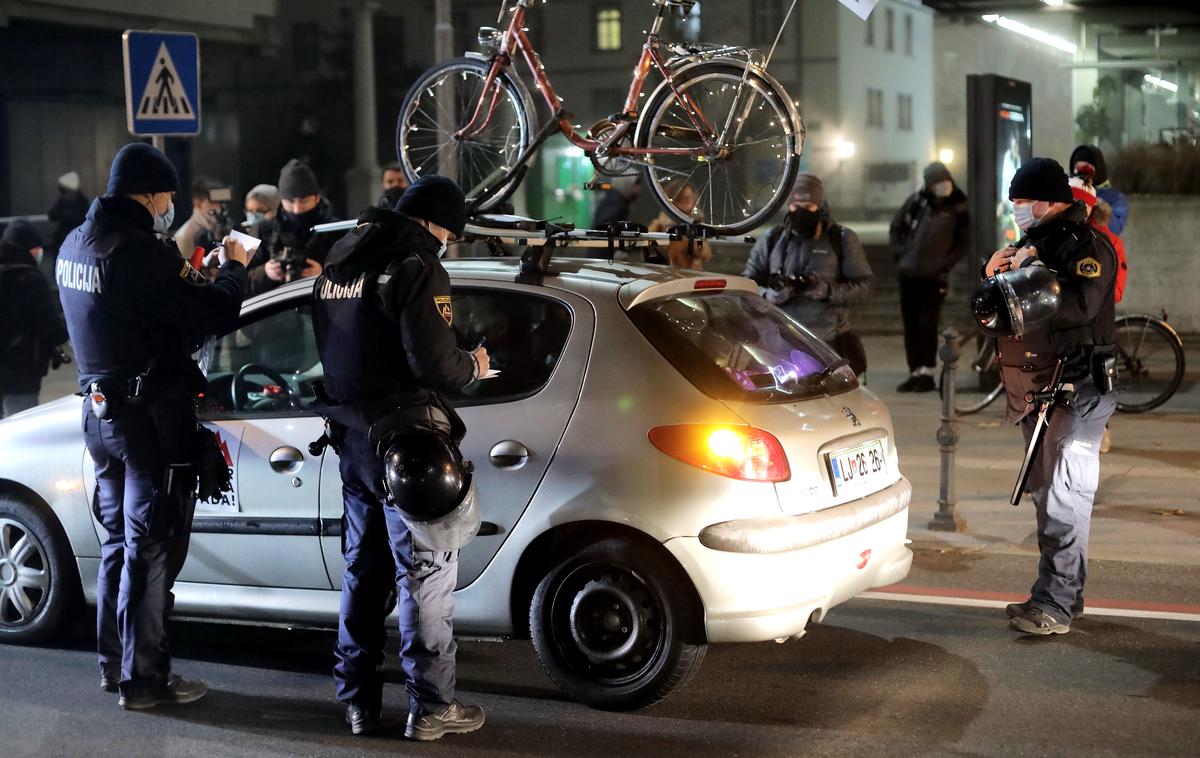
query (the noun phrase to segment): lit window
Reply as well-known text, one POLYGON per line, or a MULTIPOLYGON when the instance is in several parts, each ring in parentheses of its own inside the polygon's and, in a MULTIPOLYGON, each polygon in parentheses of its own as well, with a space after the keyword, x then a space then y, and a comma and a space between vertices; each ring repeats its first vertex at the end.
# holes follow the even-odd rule
POLYGON ((604 7, 596 9, 596 49, 602 51, 611 51, 620 50, 622 42, 621 35, 621 9, 611 7, 604 7))

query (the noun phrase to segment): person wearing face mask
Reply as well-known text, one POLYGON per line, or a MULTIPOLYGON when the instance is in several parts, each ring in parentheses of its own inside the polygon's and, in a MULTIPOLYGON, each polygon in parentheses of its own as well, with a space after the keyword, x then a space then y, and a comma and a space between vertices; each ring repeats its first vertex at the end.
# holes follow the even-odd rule
POLYGON ((273 222, 280 204, 279 192, 276 186, 267 184, 260 184, 253 187, 245 196, 244 207, 245 220, 241 225, 245 233, 262 240, 271 232, 273 222))
POLYGON ((278 183, 281 201, 279 210, 267 235, 250 263, 250 296, 271 290, 287 281, 319 275, 330 248, 341 235, 336 233, 316 234, 310 230, 315 225, 335 221, 330 204, 321 194, 315 174, 308 166, 296 159, 291 159, 282 169, 278 183))
POLYGON ((967 199, 944 164, 935 161, 924 170, 924 187, 907 199, 892 221, 890 227, 890 241, 893 253, 899 264, 900 295, 906 356, 910 375, 896 389, 900 392, 929 392, 936 389, 934 374, 937 358, 940 311, 947 293, 949 273, 966 252, 969 241, 967 199))
POLYGON ((48 373, 56 347, 66 342, 68 337, 64 321, 39 265, 43 252, 42 238, 28 221, 19 218, 8 224, 0 238, 0 419, 36 406, 43 379, 48 373))
POLYGON ((219 249, 220 268, 211 284, 185 260, 167 234, 174 214, 173 196, 180 186, 175 168, 163 153, 146 143, 130 143, 119 150, 112 163, 106 194, 93 202, 84 223, 65 238, 54 271, 78 370, 85 443, 96 469, 96 514, 104 530, 97 583, 97 630, 101 688, 119 694, 120 708, 138 710, 198 700, 208 691, 204 682, 184 680, 173 673, 164 624, 173 604, 172 586, 186 556, 197 478, 206 436, 211 450, 212 438, 197 422, 194 399, 207 388, 204 375, 192 356, 206 336, 222 334, 236 326, 246 285, 246 250, 228 237, 219 249))
POLYGON ((866 355, 850 324, 850 306, 866 301, 871 290, 873 275, 864 250, 855 232, 834 222, 825 201, 821 179, 810 173, 800 173, 795 183, 783 225, 769 230, 755 242, 742 275, 755 281, 766 300, 778 306, 829 344, 849 361, 855 372, 861 376, 866 371, 866 355))
POLYGON ((456 346, 449 276, 440 262, 448 241, 462 236, 466 222, 465 198, 460 188, 446 177, 423 176, 406 190, 393 210, 374 207, 362 211, 356 228, 335 244, 313 290, 313 327, 324 371, 318 408, 328 421, 328 437, 340 456, 344 503, 344 556, 346 561, 334 672, 338 698, 346 707, 346 720, 355 735, 378 731, 384 681, 381 670, 387 598, 394 590, 398 595, 402 660, 410 710, 405 735, 416 740, 435 740, 444 734, 475 731, 485 722, 482 709, 455 700, 455 645, 452 635, 452 597, 457 575, 457 549, 437 549, 425 544, 405 514, 413 504, 396 502, 385 488, 385 472, 392 472, 386 428, 420 433, 448 449, 455 449, 466 429, 442 393, 454 392, 487 375, 490 357, 482 345, 469 352, 456 346))
POLYGON ((383 167, 381 175, 381 196, 375 205, 389 209, 393 208, 409 185, 401 164, 396 161, 383 167))
POLYGON ((1055 272, 1061 303, 1048 323, 1018 336, 998 337, 999 366, 1008 401, 1008 422, 1021 425, 1027 445, 1036 429, 1037 414, 1026 396, 1046 390, 1062 360, 1062 380, 1069 384, 1074 397, 1056 409, 1033 465, 1029 482, 1036 511, 1040 564, 1028 601, 1007 606, 1011 626, 1022 633, 1041 635, 1069 633, 1071 621, 1082 612, 1092 505, 1099 478, 1099 450, 1105 425, 1115 408, 1115 399, 1105 375, 1114 340, 1114 292, 1117 264, 1116 254, 1102 233, 1087 222, 1088 208, 1075 198, 1063 168, 1051 158, 1034 158, 1019 168, 1009 188, 1016 220, 1024 235, 1016 244, 996 251, 985 265, 984 277, 1023 267, 1043 266, 1055 272))

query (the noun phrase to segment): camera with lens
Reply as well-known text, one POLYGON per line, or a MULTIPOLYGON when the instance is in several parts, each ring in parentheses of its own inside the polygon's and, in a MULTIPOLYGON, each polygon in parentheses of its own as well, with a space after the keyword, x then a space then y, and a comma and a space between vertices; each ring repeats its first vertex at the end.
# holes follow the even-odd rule
POLYGON ((306 263, 306 259, 304 255, 293 251, 292 246, 285 246, 271 254, 271 260, 279 263, 282 268, 285 282, 291 282, 302 278, 306 263))
POLYGON ((770 275, 768 282, 768 288, 779 291, 790 289, 794 291, 802 291, 808 288, 814 284, 816 277, 810 274, 803 273, 791 275, 780 272, 775 272, 770 275))

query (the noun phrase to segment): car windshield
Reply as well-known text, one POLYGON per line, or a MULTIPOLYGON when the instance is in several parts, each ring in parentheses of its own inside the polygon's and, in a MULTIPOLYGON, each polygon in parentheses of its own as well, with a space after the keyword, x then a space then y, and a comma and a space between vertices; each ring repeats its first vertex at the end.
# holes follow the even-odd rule
POLYGON ((844 360, 797 322, 753 293, 743 292, 718 292, 667 298, 639 305, 629 312, 633 321, 655 348, 699 389, 715 399, 757 402, 783 402, 842 393, 858 387, 857 379, 844 360))

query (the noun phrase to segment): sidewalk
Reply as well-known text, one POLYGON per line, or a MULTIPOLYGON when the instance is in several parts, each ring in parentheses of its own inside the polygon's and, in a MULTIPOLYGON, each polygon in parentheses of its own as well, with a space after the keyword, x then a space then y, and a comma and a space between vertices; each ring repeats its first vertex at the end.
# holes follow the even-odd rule
MULTIPOLYGON (((938 506, 940 456, 935 437, 940 421, 941 400, 937 393, 917 395, 896 393, 894 389, 906 374, 902 340, 900 336, 866 336, 865 341, 869 358, 868 385, 892 410, 901 469, 914 485, 909 532, 915 547, 1026 555, 1037 555, 1035 516, 1028 495, 1017 509, 1007 503, 1025 450, 1019 430, 1004 423, 1003 399, 977 414, 960 419, 960 440, 956 457, 957 511, 966 521, 967 531, 959 533, 934 532, 927 528, 938 506)), ((1101 457, 1101 478, 1094 509, 1089 554, 1092 559, 1161 563, 1200 567, 1200 396, 1195 368, 1190 367, 1182 390, 1162 407, 1147 414, 1116 414, 1111 422, 1112 450, 1101 457)))

